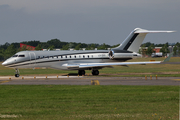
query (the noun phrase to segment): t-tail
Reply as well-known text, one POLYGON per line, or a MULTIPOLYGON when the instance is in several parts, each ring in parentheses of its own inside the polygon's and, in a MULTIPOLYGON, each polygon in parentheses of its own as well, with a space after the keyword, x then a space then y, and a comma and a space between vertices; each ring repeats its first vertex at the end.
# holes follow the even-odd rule
POLYGON ((143 41, 145 37, 148 33, 166 33, 175 32, 173 31, 155 31, 147 30, 139 28, 135 28, 137 29, 134 29, 122 43, 122 45, 121 43, 118 47, 111 49, 114 50, 121 50, 135 52, 137 53, 139 49, 139 48, 143 41))

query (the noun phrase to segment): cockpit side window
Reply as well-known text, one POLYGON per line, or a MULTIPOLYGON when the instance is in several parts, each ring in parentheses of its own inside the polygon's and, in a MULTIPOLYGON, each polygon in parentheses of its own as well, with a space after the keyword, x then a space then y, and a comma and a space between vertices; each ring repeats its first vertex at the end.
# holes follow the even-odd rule
POLYGON ((25 57, 25 55, 20 55, 17 57, 25 57))
POLYGON ((14 55, 11 57, 18 57, 18 55, 14 55))

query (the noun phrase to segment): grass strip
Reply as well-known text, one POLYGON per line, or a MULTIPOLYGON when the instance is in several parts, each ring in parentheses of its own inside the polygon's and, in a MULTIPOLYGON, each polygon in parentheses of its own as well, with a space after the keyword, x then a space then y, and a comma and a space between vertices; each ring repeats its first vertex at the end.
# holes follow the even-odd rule
POLYGON ((4 117, 8 119, 8 116, 17 116, 12 119, 44 119, 42 120, 54 119, 73 120, 80 119, 84 120, 85 119, 131 119, 135 120, 144 119, 150 120, 155 119, 174 119, 174 120, 179 118, 179 86, 114 86, 85 86, 51 85, 0 85, 0 118, 4 117))

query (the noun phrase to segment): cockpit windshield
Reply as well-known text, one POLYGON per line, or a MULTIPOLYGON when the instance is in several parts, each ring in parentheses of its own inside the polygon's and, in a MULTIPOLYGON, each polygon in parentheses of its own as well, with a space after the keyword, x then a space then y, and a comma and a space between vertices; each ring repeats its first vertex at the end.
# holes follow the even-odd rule
POLYGON ((25 57, 25 55, 20 55, 17 57, 25 57))
POLYGON ((18 57, 18 55, 14 55, 11 57, 18 57))
POLYGON ((14 55, 11 57, 25 57, 25 55, 14 55))

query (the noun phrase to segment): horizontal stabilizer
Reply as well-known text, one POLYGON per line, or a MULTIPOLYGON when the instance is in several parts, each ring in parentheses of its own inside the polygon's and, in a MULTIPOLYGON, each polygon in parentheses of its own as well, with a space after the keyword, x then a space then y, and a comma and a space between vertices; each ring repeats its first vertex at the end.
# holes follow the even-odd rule
POLYGON ((133 32, 136 33, 168 33, 177 32, 175 31, 154 31, 141 29, 140 30, 133 32))

